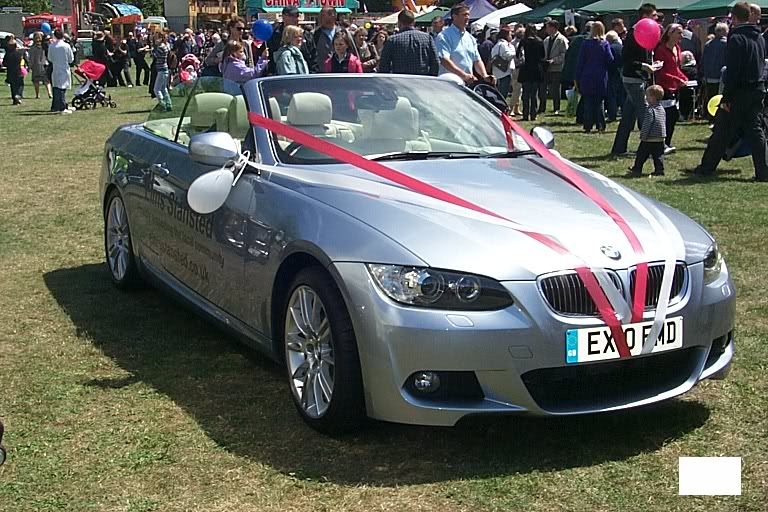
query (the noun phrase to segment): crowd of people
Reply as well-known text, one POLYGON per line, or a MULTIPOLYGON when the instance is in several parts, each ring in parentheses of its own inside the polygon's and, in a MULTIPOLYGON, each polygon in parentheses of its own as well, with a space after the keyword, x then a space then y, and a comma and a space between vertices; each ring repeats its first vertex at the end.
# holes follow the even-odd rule
MULTIPOLYGON (((733 7, 731 25, 722 22, 711 25, 706 43, 702 44, 691 29, 675 22, 664 25, 662 16, 651 3, 641 5, 637 18, 657 21, 661 29, 656 47, 641 46, 620 17, 611 21, 609 31, 601 20, 588 21, 581 31, 548 18, 542 25, 510 24, 475 36, 469 32, 470 10, 463 2, 452 7, 448 27, 440 16, 433 20, 430 32, 416 28, 414 13, 404 9, 398 16, 398 29, 391 33, 380 27, 357 27, 336 14, 334 7, 321 8, 317 28, 311 31, 300 27, 297 7, 284 7, 281 22, 275 24, 267 41, 254 40, 243 18, 233 17, 223 30, 139 33, 130 33, 120 42, 107 31, 94 33, 92 60, 104 64, 103 86, 133 86, 130 68, 135 66, 135 85, 146 85, 162 110, 172 109, 170 89, 175 82, 206 76, 219 76, 236 92, 242 83, 260 76, 320 73, 387 73, 452 76, 456 81, 468 85, 482 81, 495 86, 510 105, 510 114, 528 122, 546 111, 548 100, 554 114, 560 114, 563 101, 585 133, 605 133, 607 123, 619 121, 611 152, 616 157, 632 155, 627 148, 630 133, 638 126, 642 141, 629 175, 639 175, 646 158, 653 157, 655 176, 664 174, 663 155, 675 151, 673 138, 678 120, 692 118, 713 95, 724 95, 717 116, 710 116, 717 144, 711 142, 696 173, 704 175, 713 174, 726 145, 739 134, 752 143, 757 181, 768 180, 762 119, 765 43, 759 27, 761 8, 741 2, 733 7)), ((68 112, 62 91, 66 92, 73 49, 59 30, 50 43, 42 34, 35 34, 32 48, 9 52, 5 59, 14 103, 21 101, 25 65, 30 68, 37 98, 42 85, 53 100, 52 111, 68 112)))

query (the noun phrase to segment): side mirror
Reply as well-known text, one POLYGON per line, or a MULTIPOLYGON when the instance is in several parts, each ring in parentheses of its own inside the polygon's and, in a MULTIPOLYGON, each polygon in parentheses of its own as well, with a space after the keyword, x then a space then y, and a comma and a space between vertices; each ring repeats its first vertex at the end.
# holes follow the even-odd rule
POLYGON ((532 129, 530 133, 533 138, 537 139, 541 143, 548 149, 553 149, 555 145, 553 133, 549 130, 545 128, 536 126, 532 129))
POLYGON ((238 143, 233 139, 229 133, 223 132, 213 132, 209 133, 202 133, 192 137, 189 144, 189 153, 193 161, 204 165, 208 165, 220 167, 239 157, 240 153, 240 149, 238 143))

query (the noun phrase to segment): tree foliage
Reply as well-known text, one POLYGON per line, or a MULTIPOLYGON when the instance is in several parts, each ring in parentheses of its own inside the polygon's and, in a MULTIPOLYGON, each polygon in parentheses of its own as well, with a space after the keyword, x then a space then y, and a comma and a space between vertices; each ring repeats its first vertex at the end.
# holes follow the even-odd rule
POLYGON ((51 0, 0 0, 0 8, 5 7, 21 7, 24 12, 39 13, 51 11, 51 0))
POLYGON ((134 5, 140 9, 145 16, 162 16, 164 12, 163 0, 128 0, 125 2, 134 5))

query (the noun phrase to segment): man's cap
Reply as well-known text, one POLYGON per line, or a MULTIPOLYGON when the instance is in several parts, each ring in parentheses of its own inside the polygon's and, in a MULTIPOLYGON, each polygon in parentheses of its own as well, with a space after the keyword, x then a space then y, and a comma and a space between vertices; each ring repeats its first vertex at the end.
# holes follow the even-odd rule
POLYGON ((285 6, 282 11, 282 15, 287 16, 285 15, 292 16, 299 16, 299 12, 298 7, 294 6, 285 6))

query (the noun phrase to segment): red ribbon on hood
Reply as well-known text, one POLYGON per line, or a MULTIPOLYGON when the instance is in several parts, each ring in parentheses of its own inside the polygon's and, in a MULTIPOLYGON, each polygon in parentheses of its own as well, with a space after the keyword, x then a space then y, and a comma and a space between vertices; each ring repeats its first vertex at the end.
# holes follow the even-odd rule
MULTIPOLYGON (((341 162, 351 165, 423 195, 499 219, 514 223, 514 221, 432 185, 346 149, 286 124, 249 111, 248 117, 251 124, 287 138, 341 162)), ((509 131, 513 130, 557 170, 561 176, 600 206, 616 223, 624 233, 637 253, 642 254, 642 247, 637 237, 622 217, 574 170, 526 132, 504 114, 502 118, 508 143, 511 149, 513 141, 509 131)), ((630 353, 621 324, 605 293, 592 272, 585 263, 574 268, 597 308, 600 316, 610 330, 620 357, 628 357, 630 353)), ((647 263, 638 264, 636 286, 633 307, 633 320, 642 318, 647 274, 647 263)), ((545 234, 522 229, 515 229, 560 254, 575 257, 560 242, 545 234)))

